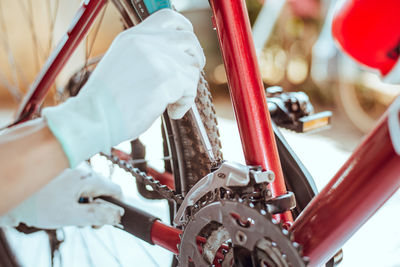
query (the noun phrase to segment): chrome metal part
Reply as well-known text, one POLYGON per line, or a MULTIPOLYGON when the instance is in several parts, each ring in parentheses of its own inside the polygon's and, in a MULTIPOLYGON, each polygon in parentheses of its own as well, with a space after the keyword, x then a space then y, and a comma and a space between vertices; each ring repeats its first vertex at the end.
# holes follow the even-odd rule
POLYGON ((269 182, 271 179, 271 172, 254 171, 251 167, 237 163, 227 161, 222 163, 218 169, 199 180, 191 189, 186 196, 181 206, 180 206, 174 219, 174 223, 181 226, 185 221, 184 214, 187 208, 192 206, 208 193, 220 188, 224 188, 229 189, 229 187, 246 187, 250 181, 250 173, 258 181, 257 183, 269 182))
POLYGON ((171 199, 180 204, 182 209, 177 210, 183 215, 187 208, 191 207, 190 211, 191 215, 184 226, 184 230, 181 241, 179 259, 179 266, 188 266, 189 258, 196 266, 209 266, 214 263, 215 255, 223 256, 217 261, 223 266, 234 266, 237 255, 232 247, 239 246, 245 248, 258 265, 262 266, 271 262, 280 267, 293 266, 305 267, 305 262, 300 253, 301 249, 297 243, 292 242, 289 236, 289 232, 281 228, 272 218, 270 214, 266 211, 268 198, 263 197, 258 200, 250 194, 250 198, 245 197, 247 188, 264 188, 268 182, 272 181, 274 176, 272 172, 263 172, 258 168, 225 161, 217 170, 201 179, 188 194, 185 199, 143 172, 117 157, 104 155, 112 162, 153 188, 167 199, 171 199), (202 230, 207 228, 210 223, 214 224, 202 247, 201 253, 195 237, 199 235, 202 230), (218 195, 216 190, 222 188, 232 190, 232 194, 218 195), (204 201, 200 199, 210 192, 216 195, 204 201), (230 243, 227 250, 226 243, 230 243), (222 245, 226 248, 221 250, 222 245))
POLYGON ((247 241, 247 236, 243 231, 239 230, 238 230, 235 235, 235 237, 237 244, 241 245, 245 245, 247 241))
POLYGON ((251 170, 250 172, 252 176, 255 179, 256 183, 261 183, 265 182, 269 183, 273 182, 275 178, 275 174, 271 171, 265 171, 255 170, 251 170))
POLYGON ((193 104, 190 110, 189 109, 189 114, 192 118, 192 120, 202 143, 204 147, 205 148, 210 161, 212 163, 216 162, 216 159, 213 152, 212 146, 209 139, 201 117, 197 108, 196 104, 193 104))
MULTIPOLYGON (((265 210, 261 211, 243 202, 237 201, 233 199, 222 199, 206 205, 196 212, 185 227, 182 237, 178 259, 180 267, 185 266, 189 266, 189 261, 193 262, 195 267, 212 266, 217 250, 213 249, 215 254, 204 257, 201 252, 197 243, 196 238, 204 228, 213 223, 222 226, 214 231, 218 231, 222 227, 226 232, 223 239, 227 238, 226 233, 230 235, 229 241, 233 248, 237 247, 248 251, 252 257, 256 258, 259 262, 267 263, 269 261, 275 264, 274 266, 291 266, 302 267, 307 265, 301 254, 301 247, 296 243, 292 242, 289 233, 280 227, 265 210), (251 223, 243 224, 243 220, 251 223)), ((227 255, 227 259, 223 260, 222 266, 234 266, 233 259, 236 260, 235 256, 229 256, 232 251, 231 248, 227 255)))
POLYGON ((229 233, 223 226, 220 226, 219 228, 211 233, 210 237, 207 238, 207 242, 206 243, 203 247, 203 257, 205 257, 208 262, 213 262, 213 260, 215 256, 221 245, 225 242, 230 238, 229 233))
POLYGON ((255 250, 255 262, 260 266, 266 267, 271 266, 277 266, 288 267, 290 266, 282 253, 276 243, 267 238, 262 238, 257 244, 255 250))

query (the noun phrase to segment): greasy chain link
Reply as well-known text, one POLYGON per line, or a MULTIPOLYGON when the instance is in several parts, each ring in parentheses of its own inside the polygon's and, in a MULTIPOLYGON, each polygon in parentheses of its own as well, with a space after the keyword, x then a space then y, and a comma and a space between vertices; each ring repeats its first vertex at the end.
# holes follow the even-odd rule
POLYGON ((124 160, 122 160, 116 156, 109 155, 102 153, 100 154, 105 157, 114 164, 115 164, 124 170, 129 173, 134 177, 145 184, 151 186, 152 189, 158 193, 163 197, 168 200, 172 200, 179 204, 183 203, 183 195, 177 194, 172 190, 165 185, 162 184, 157 180, 143 172, 140 169, 136 168, 130 163, 124 160))

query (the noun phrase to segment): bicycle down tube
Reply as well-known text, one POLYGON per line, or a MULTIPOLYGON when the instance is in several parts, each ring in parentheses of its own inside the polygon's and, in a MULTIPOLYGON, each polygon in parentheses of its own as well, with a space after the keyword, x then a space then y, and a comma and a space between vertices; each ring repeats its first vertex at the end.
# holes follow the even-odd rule
MULTIPOLYGON (((319 265, 329 258, 395 191, 400 185, 400 157, 394 150, 389 131, 386 114, 375 129, 366 139, 328 185, 310 204, 294 223, 291 229, 295 234, 296 241, 303 245, 305 256, 310 257, 310 266, 319 265)), ((217 31, 227 73, 231 96, 234 107, 247 165, 259 165, 275 173, 276 178, 271 188, 275 196, 285 194, 286 190, 275 142, 263 86, 257 62, 244 0, 210 0, 214 16, 213 20, 217 31)), ((18 114, 17 123, 30 119, 41 104, 59 72, 79 43, 84 37, 101 9, 107 0, 86 0, 76 15, 74 22, 60 44, 50 58, 24 100, 18 114)), ((163 226, 159 221, 154 222, 151 234, 153 242, 176 252, 176 243, 180 241, 177 229, 169 226, 163 226)), ((280 216, 281 221, 290 223, 292 215, 288 212, 280 216)))

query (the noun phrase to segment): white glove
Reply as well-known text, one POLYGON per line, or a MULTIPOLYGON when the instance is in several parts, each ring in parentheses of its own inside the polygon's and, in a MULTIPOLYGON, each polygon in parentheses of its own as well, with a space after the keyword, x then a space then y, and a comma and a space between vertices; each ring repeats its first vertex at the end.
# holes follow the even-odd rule
POLYGON ((56 107, 47 108, 43 109, 43 115, 47 120, 50 129, 61 144, 72 167, 100 151, 107 152, 111 147, 129 139, 136 138, 151 126, 155 119, 160 116, 167 107, 170 117, 174 119, 181 118, 194 102, 201 70, 204 66, 205 62, 203 51, 193 31, 191 23, 180 14, 168 9, 164 9, 153 14, 139 25, 120 34, 115 40, 77 97, 69 99, 64 103, 56 107))
POLYGON ((98 199, 86 204, 81 204, 77 201, 82 197, 91 199, 100 196, 111 196, 117 198, 121 198, 121 191, 120 187, 93 171, 86 163, 82 163, 75 170, 67 169, 43 188, 18 206, 0 218, 0 226, 18 226, 21 222, 27 225, 43 229, 54 229, 66 226, 99 226, 107 224, 115 225, 119 223, 120 219, 124 212, 123 208, 102 200, 98 199))

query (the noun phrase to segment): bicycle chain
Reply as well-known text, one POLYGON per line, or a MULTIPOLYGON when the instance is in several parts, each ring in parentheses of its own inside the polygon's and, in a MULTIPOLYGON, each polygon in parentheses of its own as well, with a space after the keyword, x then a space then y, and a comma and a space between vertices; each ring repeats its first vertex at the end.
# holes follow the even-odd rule
POLYGON ((137 179, 141 181, 146 185, 151 186, 153 190, 160 194, 163 197, 168 200, 174 200, 178 205, 182 203, 184 199, 182 195, 176 193, 165 185, 162 184, 157 180, 143 172, 139 169, 134 167, 132 164, 127 161, 121 159, 116 156, 109 155, 102 153, 100 154, 105 157, 114 164, 115 164, 130 174, 137 179))

